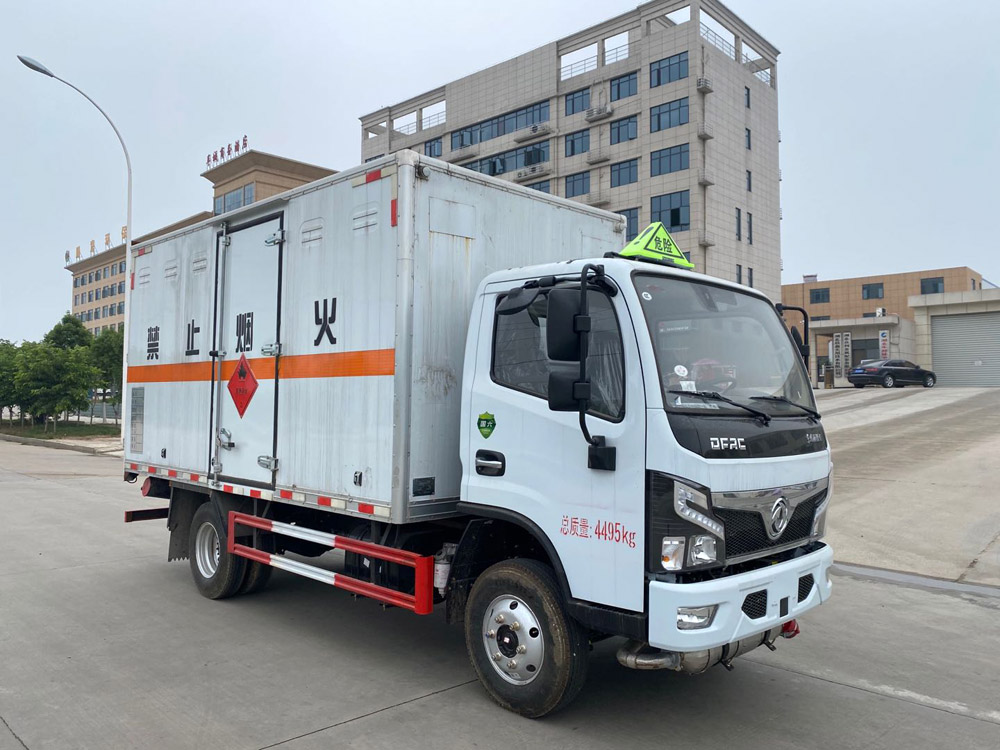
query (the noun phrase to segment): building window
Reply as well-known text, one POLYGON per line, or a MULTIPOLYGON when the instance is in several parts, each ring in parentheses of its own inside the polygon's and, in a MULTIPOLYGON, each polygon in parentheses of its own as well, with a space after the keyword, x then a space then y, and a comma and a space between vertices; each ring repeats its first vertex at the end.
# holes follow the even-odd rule
POLYGON ((109 269, 110 268, 106 267, 103 270, 103 278, 107 280, 109 273, 109 269))
POLYGON ((532 125, 549 120, 549 103, 547 100, 475 124, 451 133, 451 150, 453 151, 501 136, 532 125))
POLYGON ((810 296, 809 300, 810 304, 816 304, 829 303, 830 299, 830 292, 829 288, 814 288, 809 291, 810 296))
POLYGON ((366 158, 363 163, 368 163, 379 159, 385 156, 384 152, 383 154, 379 154, 366 158))
POLYGON ((111 277, 117 275, 117 268, 118 268, 117 264, 112 264, 110 268, 111 277))
POLYGON ((876 313, 874 312, 864 312, 862 315, 863 318, 872 318, 876 317, 876 313))
POLYGON ((88 292, 88 302, 93 302, 93 296, 94 292, 92 290, 88 292))
POLYGON ((243 206, 243 191, 241 187, 224 195, 224 211, 227 212, 237 209, 243 206))
POLYGON ((976 290, 976 280, 977 279, 973 278, 971 280, 971 288, 973 291, 976 290))
POLYGON ((124 294, 124 282, 119 282, 118 286, 118 290, 119 294, 124 294))
POLYGON ((637 182, 638 178, 638 158, 636 158, 611 165, 611 187, 613 188, 637 182))
POLYGON ((811 320, 812 322, 816 322, 830 320, 830 316, 826 315, 824 316, 811 316, 811 320))
POLYGON ((943 277, 934 277, 932 278, 923 278, 920 282, 920 294, 924 295, 929 294, 944 293, 944 281, 943 277))
POLYGON ((424 143, 424 154, 427 156, 437 158, 442 156, 443 147, 441 138, 437 138, 424 143))
POLYGON ((611 122, 610 127, 611 138, 610 142, 612 145, 627 141, 637 139, 637 116, 633 116, 621 119, 611 122))
POLYGON ((686 51, 676 55, 654 62, 650 64, 650 89, 688 77, 688 55, 686 51))
POLYGON ((862 284, 862 299, 866 300, 873 299, 883 299, 884 295, 883 283, 862 284))
POLYGON ((747 192, 752 192, 752 174, 751 170, 746 170, 746 188, 747 192))
MULTIPOLYGON (((108 310, 108 306, 102 306, 102 317, 108 317, 109 313, 108 310)), ((113 313, 113 306, 112 308, 112 315, 113 313)))
POLYGON ((690 225, 690 214, 689 191, 686 190, 664 195, 651 197, 651 222, 662 222, 669 232, 688 230, 690 225))
POLYGON ((243 205, 249 205, 253 203, 255 199, 255 183, 251 183, 244 186, 243 191, 243 205))
POLYGON ((637 71, 626 75, 611 79, 610 84, 610 100, 615 101, 635 95, 637 92, 637 71))
POLYGON ((75 295, 74 296, 74 300, 73 305, 76 306, 78 305, 79 301, 79 295, 77 294, 75 295))
POLYGON ((529 166, 549 161, 550 155, 549 140, 540 142, 508 151, 461 165, 468 169, 490 175, 499 175, 529 166))
POLYGON ((79 284, 79 277, 74 277, 73 284, 73 288, 78 288, 79 284))
POLYGON ((688 104, 688 97, 680 99, 651 108, 650 113, 650 132, 656 132, 688 123, 689 119, 688 104))
POLYGON ((533 189, 547 194, 551 192, 550 187, 550 180, 545 180, 525 185, 528 188, 533 189))
POLYGON ((740 207, 735 209, 736 229, 736 238, 738 241, 742 240, 742 226, 741 211, 740 207))
POLYGON ((738 284, 742 284, 742 265, 737 263, 736 268, 736 281, 738 284))
POLYGON ((747 127, 745 130, 745 145, 747 150, 751 150, 751 130, 747 127))
POLYGON ((123 274, 125 273, 126 266, 126 262, 125 261, 121 261, 119 265, 119 272, 123 274))
POLYGON ((88 284, 93 283, 94 279, 94 275, 93 272, 89 272, 88 275, 88 284))
POLYGON ((682 144, 673 147, 652 152, 650 156, 651 160, 650 175, 656 176, 689 169, 689 144, 682 144))
POLYGON ((747 270, 748 276, 748 286, 753 288, 754 284, 753 279, 753 268, 749 266, 747 270))
POLYGON ((217 215, 223 213, 224 202, 224 198, 220 195, 215 197, 214 202, 214 214, 217 215))
POLYGON ((86 319, 87 321, 91 321, 93 316, 93 311, 89 309, 86 313, 86 319))
POLYGON ((749 87, 745 87, 745 106, 747 109, 751 108, 751 92, 749 87))
POLYGON ((589 151, 589 128, 572 133, 565 136, 565 156, 569 157, 589 151))
POLYGON ((565 179, 565 197, 569 198, 590 193, 590 173, 587 171, 567 176, 565 179))
POLYGON ((565 115, 568 116, 579 112, 584 111, 590 107, 590 90, 588 88, 573 92, 565 95, 565 115))
POLYGON ((629 242, 638 236, 638 232, 639 208, 630 208, 618 211, 618 213, 625 217, 627 221, 626 228, 626 241, 629 242))
POLYGON ((117 311, 119 315, 124 314, 124 302, 119 302, 118 305, 117 311))
POLYGON ((748 212, 747 215, 747 236, 748 244, 753 245, 753 229, 752 214, 748 212))
MULTIPOLYGON (((93 319, 95 320, 100 319, 101 315, 101 312, 99 308, 95 307, 93 310, 93 319)), ((106 307, 105 310, 106 312, 106 307)))

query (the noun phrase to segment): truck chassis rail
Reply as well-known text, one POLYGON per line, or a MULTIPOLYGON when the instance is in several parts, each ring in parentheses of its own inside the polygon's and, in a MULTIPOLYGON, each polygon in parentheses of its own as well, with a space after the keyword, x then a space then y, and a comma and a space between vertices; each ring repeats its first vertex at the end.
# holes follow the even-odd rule
POLYGON ((433 584, 434 558, 407 551, 267 519, 231 510, 228 516, 227 552, 302 576, 360 595, 424 615, 433 611, 433 584), (237 526, 248 527, 323 545, 375 559, 412 568, 415 572, 414 594, 409 594, 274 554, 269 553, 236 542, 236 530, 237 526))

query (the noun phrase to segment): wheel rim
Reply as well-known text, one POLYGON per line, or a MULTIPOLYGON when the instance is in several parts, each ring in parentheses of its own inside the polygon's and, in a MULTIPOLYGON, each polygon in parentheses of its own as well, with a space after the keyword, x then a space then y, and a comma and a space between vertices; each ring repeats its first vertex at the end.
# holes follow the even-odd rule
POLYGON ((207 579, 211 579, 216 573, 218 569, 221 553, 220 541, 214 525, 207 521, 198 528, 195 544, 196 561, 200 574, 207 579))
POLYGON ((936 380, 932 377, 928 377, 926 380, 926 385, 929 387, 933 386, 936 380))
POLYGON ((894 378, 893 380, 892 376, 886 376, 885 381, 886 385, 891 387, 894 383, 894 378))
POLYGON ((505 681, 517 685, 525 685, 537 678, 541 671, 544 655, 544 641, 540 622, 531 609, 523 600, 513 596, 502 596, 495 598, 487 608, 483 618, 482 629, 483 635, 482 640, 489 662, 493 668, 505 681))

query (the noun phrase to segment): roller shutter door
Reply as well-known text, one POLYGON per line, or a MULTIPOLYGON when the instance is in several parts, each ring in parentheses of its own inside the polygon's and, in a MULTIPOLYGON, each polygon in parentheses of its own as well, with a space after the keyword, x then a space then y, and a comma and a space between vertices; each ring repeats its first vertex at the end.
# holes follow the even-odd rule
POLYGON ((941 386, 1000 386, 1000 312, 990 312, 940 316, 932 316, 932 344, 933 368, 941 386))

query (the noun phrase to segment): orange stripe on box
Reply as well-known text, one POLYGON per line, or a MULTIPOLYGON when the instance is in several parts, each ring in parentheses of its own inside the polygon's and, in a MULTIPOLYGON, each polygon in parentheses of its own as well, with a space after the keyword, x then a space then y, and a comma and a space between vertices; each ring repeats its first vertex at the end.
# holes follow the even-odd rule
POLYGON ((197 362, 193 363, 129 366, 128 371, 128 383, 207 381, 211 379, 211 362, 197 362))

